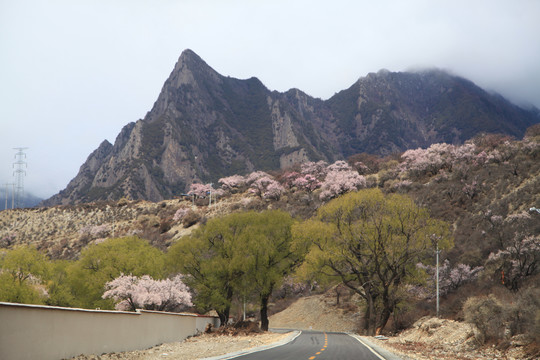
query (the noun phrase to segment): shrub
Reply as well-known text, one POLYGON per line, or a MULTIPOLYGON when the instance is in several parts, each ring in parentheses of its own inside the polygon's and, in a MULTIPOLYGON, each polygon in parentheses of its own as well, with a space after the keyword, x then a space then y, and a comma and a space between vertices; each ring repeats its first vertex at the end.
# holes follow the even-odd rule
POLYGON ((540 289, 536 288, 528 288, 522 292, 519 296, 513 311, 512 314, 512 324, 511 328, 513 333, 521 333, 525 334, 533 341, 540 341, 540 289))
POLYGON ((508 312, 500 301, 492 294, 488 296, 471 297, 465 302, 463 310, 466 322, 473 324, 478 328, 477 340, 481 343, 485 343, 487 341, 495 341, 500 340, 503 338, 505 330, 505 322, 508 316, 508 312))
POLYGON ((175 213, 173 217, 173 219, 175 222, 179 222, 180 221, 189 213, 190 209, 186 208, 179 208, 175 213))
POLYGON ((191 210, 183 217, 182 222, 184 228, 188 228, 192 226, 201 220, 201 216, 198 213, 191 210))

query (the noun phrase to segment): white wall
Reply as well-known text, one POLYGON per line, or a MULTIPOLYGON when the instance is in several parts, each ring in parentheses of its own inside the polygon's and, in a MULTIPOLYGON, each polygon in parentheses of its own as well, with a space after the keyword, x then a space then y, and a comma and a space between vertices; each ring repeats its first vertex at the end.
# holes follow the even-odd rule
POLYGON ((194 315, 147 311, 129 312, 90 310, 8 303, 0 302, 0 359, 10 360, 15 359, 49 359, 53 360, 72 357, 81 354, 98 354, 141 349, 145 349, 161 343, 180 341, 203 330, 209 322, 216 326, 220 321, 215 317, 198 317, 194 315))

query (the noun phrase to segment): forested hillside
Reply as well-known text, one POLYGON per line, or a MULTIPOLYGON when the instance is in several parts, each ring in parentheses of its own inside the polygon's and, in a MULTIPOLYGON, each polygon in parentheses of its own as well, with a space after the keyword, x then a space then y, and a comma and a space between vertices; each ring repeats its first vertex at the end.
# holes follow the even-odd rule
MULTIPOLYGON (((174 308, 184 309, 192 304, 200 311, 216 310, 224 322, 238 304, 247 301, 249 313, 264 320, 274 300, 326 289, 340 283, 359 295, 363 313, 361 326, 369 333, 402 328, 434 309, 434 264, 436 247, 441 251, 441 312, 443 316, 470 321, 481 328, 482 341, 501 341, 513 334, 525 334, 538 342, 539 313, 540 211, 540 126, 532 126, 522 141, 502 135, 481 135, 459 146, 441 143, 385 157, 363 153, 335 163, 309 162, 271 173, 258 172, 221 178, 218 185, 193 183, 188 197, 158 203, 123 201, 0 212, 1 277, 0 300, 40 303, 55 305, 112 308, 128 298, 124 290, 103 298, 106 289, 113 290, 111 280, 129 274, 139 277, 130 281, 137 283, 146 275, 152 276, 152 281, 180 281, 191 289, 192 299, 178 295, 174 308), (173 280, 179 272, 183 278, 173 280), (378 259, 376 265, 368 259, 378 259)), ((137 306, 159 309, 161 302, 141 302, 137 306)))

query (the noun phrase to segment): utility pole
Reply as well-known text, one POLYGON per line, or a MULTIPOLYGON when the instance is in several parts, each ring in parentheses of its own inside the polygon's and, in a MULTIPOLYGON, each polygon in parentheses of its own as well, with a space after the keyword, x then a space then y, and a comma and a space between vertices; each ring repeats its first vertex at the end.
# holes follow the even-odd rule
POLYGON ((439 255, 440 251, 438 247, 438 242, 437 240, 436 255, 436 315, 438 319, 439 317, 439 299, 440 301, 439 294, 439 255))
POLYGON ((17 208, 21 208, 23 204, 24 198, 24 176, 26 175, 26 171, 22 168, 27 168, 27 163, 23 159, 27 158, 24 150, 29 149, 26 147, 13 148, 18 151, 15 156, 16 161, 12 164, 15 169, 14 174, 16 177, 16 183, 15 204, 17 208))

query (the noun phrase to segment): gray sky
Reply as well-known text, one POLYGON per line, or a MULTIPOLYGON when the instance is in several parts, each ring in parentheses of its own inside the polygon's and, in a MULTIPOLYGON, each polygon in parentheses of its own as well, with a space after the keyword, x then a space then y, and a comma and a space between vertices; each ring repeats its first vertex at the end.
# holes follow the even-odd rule
POLYGON ((313 96, 325 99, 353 84, 357 79, 382 68, 397 71, 426 67, 442 68, 470 79, 482 87, 496 91, 516 102, 533 104, 540 108, 540 0, 450 0, 347 1, 343 0, 275 0, 267 1, 245 0, 146 0, 0 0, 0 185, 13 181, 14 147, 28 147, 25 190, 43 197, 49 197, 65 187, 91 152, 106 138, 112 143, 123 126, 144 117, 151 108, 180 54, 186 48, 192 49, 219 73, 238 78, 258 77, 270 90, 285 91, 294 86, 313 96))

